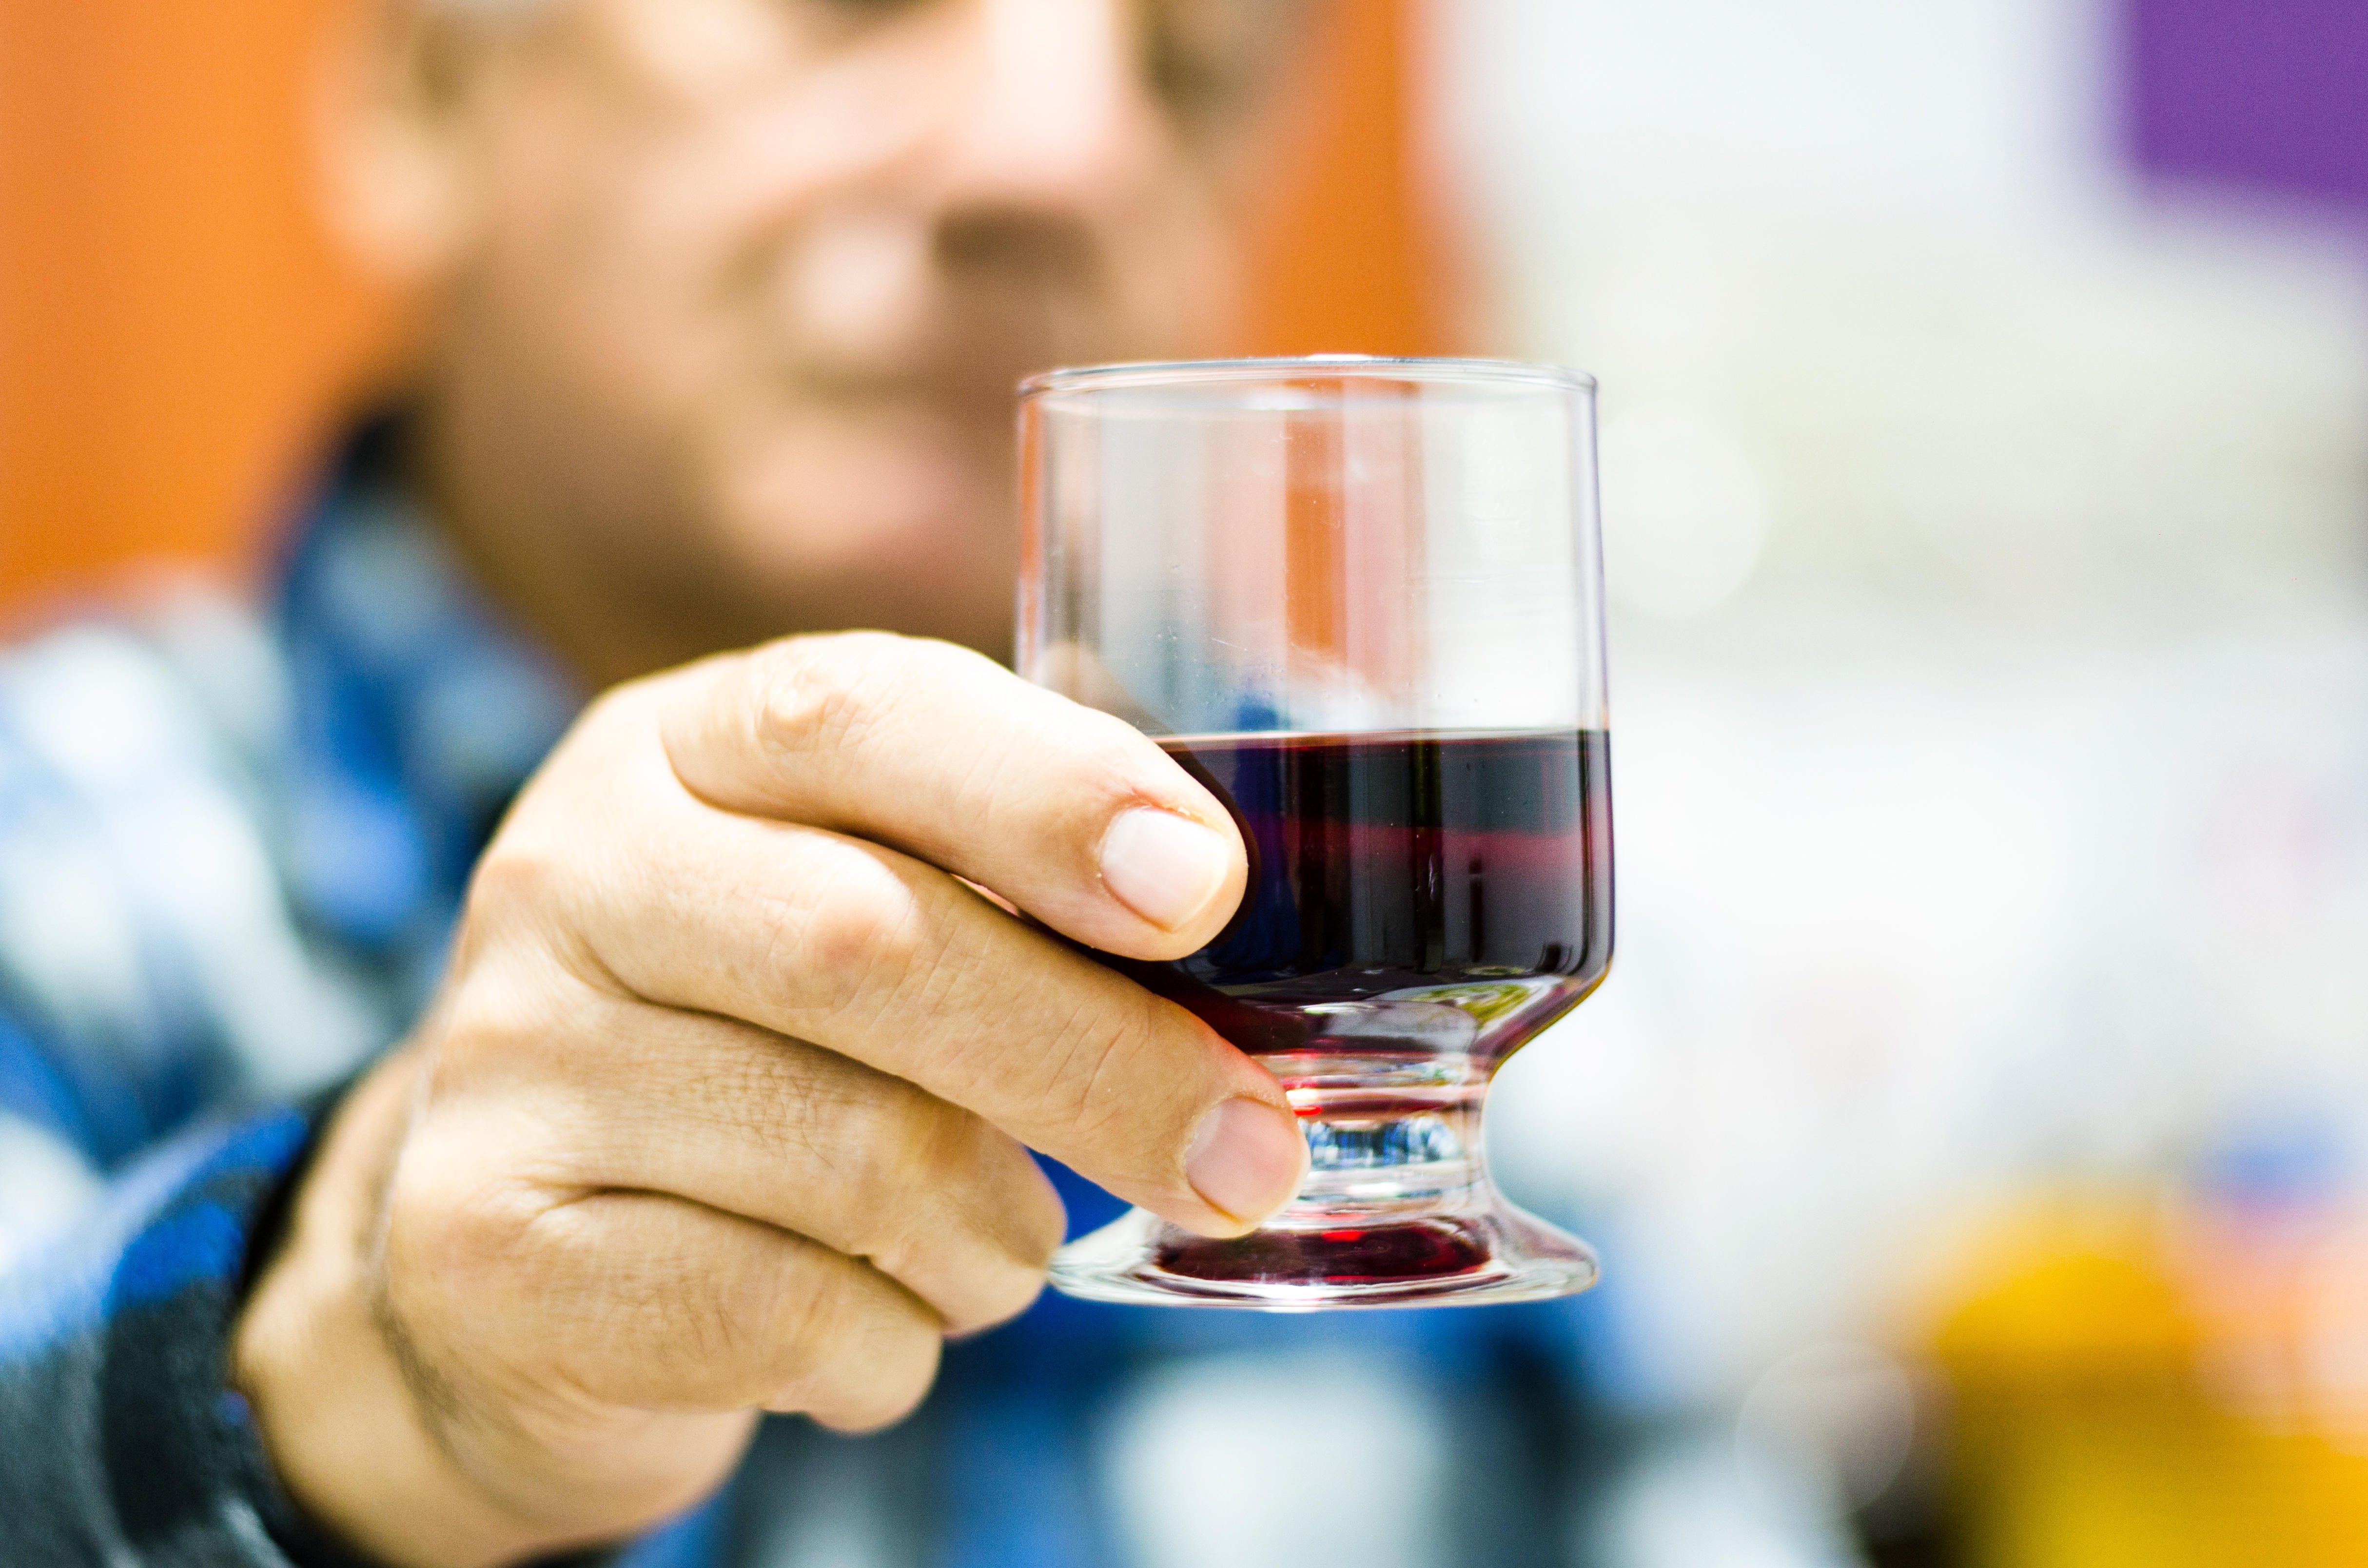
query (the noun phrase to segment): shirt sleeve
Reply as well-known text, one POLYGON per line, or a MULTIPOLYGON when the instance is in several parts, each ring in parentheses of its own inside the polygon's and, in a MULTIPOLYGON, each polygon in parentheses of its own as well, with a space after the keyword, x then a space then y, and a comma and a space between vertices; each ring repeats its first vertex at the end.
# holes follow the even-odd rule
POLYGON ((60 1565, 145 1563, 287 1568, 292 1560, 278 1538, 301 1536, 301 1527, 273 1478, 244 1403, 227 1386, 227 1346, 255 1230, 310 1142, 310 1119, 285 1109, 234 1125, 202 1127, 167 1143, 126 1170, 74 1234, 0 1278, 0 1561, 60 1565))
MULTIPOLYGON (((371 1568, 306 1519, 279 1484, 245 1403, 228 1384, 228 1346, 254 1259, 266 1248, 325 1110, 279 1109, 237 1124, 202 1127, 156 1150, 113 1183, 97 1212, 64 1244, 0 1276, 0 1563, 66 1568, 371 1568)), ((543 1568, 692 1568, 713 1561, 718 1508, 712 1504, 628 1547, 552 1558, 543 1568)))
MULTIPOLYGON (((305 1523, 277 1480, 248 1408, 229 1384, 229 1343, 255 1261, 268 1251, 279 1210, 336 1095, 310 1108, 242 1111, 345 1077, 400 1028, 395 982, 299 919, 281 881, 285 804, 263 739, 234 746, 182 668, 141 634, 94 622, 0 653, 0 1564, 66 1568, 345 1568, 355 1560, 305 1523)), ((628 1560, 639 1568, 707 1562, 649 1553, 693 1537, 677 1528, 643 1540, 628 1560)))

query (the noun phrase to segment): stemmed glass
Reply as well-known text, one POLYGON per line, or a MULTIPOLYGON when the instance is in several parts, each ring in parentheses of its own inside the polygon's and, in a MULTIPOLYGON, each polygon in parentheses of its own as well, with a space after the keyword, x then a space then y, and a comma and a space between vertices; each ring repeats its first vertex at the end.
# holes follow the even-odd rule
POLYGON ((1135 722, 1230 806, 1250 847, 1251 879, 1238 915, 1212 943, 1175 964, 1104 960, 1191 1010, 1277 1075, 1302 1119, 1312 1164, 1301 1195, 1258 1231, 1229 1242, 1202 1239, 1139 1209, 1060 1251, 1052 1272, 1059 1290, 1088 1299, 1292 1309, 1516 1301, 1583 1290, 1597 1274, 1587 1246, 1507 1202, 1489 1178, 1482 1142, 1482 1100, 1497 1067, 1600 983, 1612 950, 1611 846, 1590 380, 1558 369, 1508 362, 1326 358, 1112 366, 1045 374, 1022 385, 1022 567, 1019 666, 1029 678, 1135 722))

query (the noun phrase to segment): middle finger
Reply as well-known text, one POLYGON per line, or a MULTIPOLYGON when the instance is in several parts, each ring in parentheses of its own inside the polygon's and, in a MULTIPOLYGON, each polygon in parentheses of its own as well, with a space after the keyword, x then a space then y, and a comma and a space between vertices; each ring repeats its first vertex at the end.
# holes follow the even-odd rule
POLYGON ((567 1028, 507 1031, 456 1018, 454 1033, 478 1049, 446 1049, 439 1086, 503 1096, 527 1112, 506 1142, 506 1158, 529 1160, 551 1185, 670 1193, 797 1233, 874 1266, 933 1307, 952 1333, 970 1332, 1014 1315, 1034 1299, 1064 1223, 1061 1204, 1042 1172, 1019 1143, 975 1115, 904 1081, 836 1053, 721 1017, 676 1011, 585 987, 568 1007, 567 1028))

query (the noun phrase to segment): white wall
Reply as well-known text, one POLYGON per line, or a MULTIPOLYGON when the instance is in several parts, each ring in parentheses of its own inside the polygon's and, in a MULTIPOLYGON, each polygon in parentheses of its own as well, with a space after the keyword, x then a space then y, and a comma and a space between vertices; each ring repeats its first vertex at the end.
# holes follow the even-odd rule
POLYGON ((1638 1399, 1732 1399, 1787 1351, 1822 1337, 1876 1335, 1902 1281, 1964 1215, 2039 1182, 2185 1179, 2205 1151, 2328 1119, 2356 1139, 2368 1105, 2368 239, 2289 214, 2147 197, 2115 163, 2110 45, 2096 0, 1436 0, 1441 171, 1463 193, 1507 352, 1575 364, 1601 377, 1622 894, 1621 952, 1606 991, 1508 1070, 1492 1120, 1510 1187, 1597 1212, 1638 1399))

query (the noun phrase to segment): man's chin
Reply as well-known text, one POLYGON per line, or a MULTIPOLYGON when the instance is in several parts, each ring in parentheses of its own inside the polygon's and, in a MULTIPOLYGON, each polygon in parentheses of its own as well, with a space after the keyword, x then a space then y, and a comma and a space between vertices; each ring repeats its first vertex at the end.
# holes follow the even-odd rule
POLYGON ((927 485, 911 483, 908 475, 883 473, 875 480, 843 472, 809 489, 766 489, 750 496, 727 517, 719 568, 732 579, 727 591, 764 623, 761 634, 863 628, 946 638, 1002 656, 1008 653, 1016 551, 1009 509, 998 484, 927 485))

